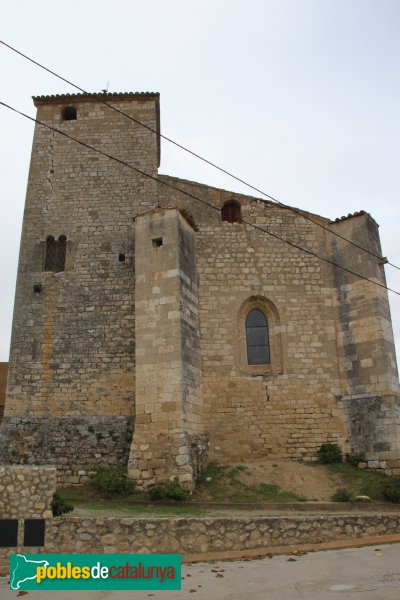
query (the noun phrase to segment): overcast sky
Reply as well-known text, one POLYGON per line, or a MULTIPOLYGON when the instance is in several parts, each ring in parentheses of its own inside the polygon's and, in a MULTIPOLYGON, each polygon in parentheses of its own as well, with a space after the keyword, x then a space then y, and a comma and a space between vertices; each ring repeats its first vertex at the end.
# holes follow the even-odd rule
MULTIPOLYGON (((400 179, 399 156, 400 124, 400 0, 154 0, 147 2, 133 0, 93 1, 20 0, 2 6, 0 38, 93 93, 109 86, 109 91, 158 91, 161 95, 161 131, 286 203, 332 218, 363 209, 379 222, 383 253, 400 266, 400 179)), ((33 124, 0 106, 0 168, 1 180, 0 261, 0 361, 8 361, 9 343, 20 234, 33 131, 33 124)), ((0 100, 35 116, 31 95, 73 93, 73 89, 0 45, 0 100)), ((163 141, 161 172, 245 193, 250 191, 163 141)), ((390 295, 398 355, 400 351, 400 296, 390 295)), ((400 271, 386 266, 388 285, 400 291, 400 271)))

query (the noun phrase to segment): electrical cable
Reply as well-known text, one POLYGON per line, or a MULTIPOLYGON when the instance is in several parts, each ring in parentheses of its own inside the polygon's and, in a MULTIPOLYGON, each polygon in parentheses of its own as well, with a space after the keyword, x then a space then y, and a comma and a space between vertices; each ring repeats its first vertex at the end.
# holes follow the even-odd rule
MULTIPOLYGON (((188 192, 154 176, 130 164, 84 142, 51 125, 44 123, 1 101, 0 105, 39 125, 57 133, 77 143, 78 144, 110 159, 156 182, 181 193, 221 213, 220 208, 188 192)), ((357 273, 330 259, 321 256, 309 249, 304 248, 272 232, 246 220, 242 219, 242 223, 266 234, 287 244, 292 247, 327 263, 343 270, 361 279, 369 282, 395 294, 400 296, 400 292, 392 289, 379 282, 375 281, 357 273)))
MULTIPOLYGON (((300 209, 289 206, 230 172, 172 139, 149 126, 107 102, 100 96, 96 94, 91 94, 81 87, 53 71, 0 39, 1 44, 30 62, 83 93, 91 96, 95 100, 106 106, 137 124, 160 136, 163 139, 174 145, 230 177, 274 202, 283 208, 289 210, 320 227, 332 235, 337 237, 381 261, 383 257, 367 249, 353 241, 332 230, 328 227, 314 219, 300 209)), ((399 270, 400 267, 387 260, 388 265, 399 270)))

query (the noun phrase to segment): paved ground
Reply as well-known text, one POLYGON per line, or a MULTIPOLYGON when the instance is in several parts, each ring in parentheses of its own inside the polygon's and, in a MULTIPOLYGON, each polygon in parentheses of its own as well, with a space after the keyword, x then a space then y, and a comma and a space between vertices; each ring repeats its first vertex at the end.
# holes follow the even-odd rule
MULTIPOLYGON (((147 600, 151 598, 155 600, 247 600, 355 600, 359 598, 363 600, 398 600, 400 596, 400 543, 390 545, 341 550, 314 552, 299 556, 282 555, 258 560, 209 563, 199 563, 183 567, 182 591, 170 592, 143 592, 139 591, 121 592, 26 592, 26 600, 63 600, 72 599, 97 600, 147 600)), ((18 596, 18 592, 8 590, 8 578, 1 578, 0 583, 0 600, 8 600, 18 596)))

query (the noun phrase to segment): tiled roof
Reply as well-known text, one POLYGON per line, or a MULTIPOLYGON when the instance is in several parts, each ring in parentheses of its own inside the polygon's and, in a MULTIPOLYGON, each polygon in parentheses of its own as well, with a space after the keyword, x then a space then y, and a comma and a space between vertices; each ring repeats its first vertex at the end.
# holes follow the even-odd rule
POLYGON ((363 210, 352 213, 350 213, 346 216, 343 216, 339 218, 337 218, 332 222, 340 222, 354 217, 363 215, 367 214, 366 211, 363 210))
POLYGON ((67 94, 33 96, 34 104, 44 102, 57 102, 59 101, 76 99, 81 100, 101 98, 101 100, 116 99, 132 98, 143 99, 158 99, 160 95, 158 92, 121 92, 117 93, 100 92, 96 93, 89 93, 67 94))

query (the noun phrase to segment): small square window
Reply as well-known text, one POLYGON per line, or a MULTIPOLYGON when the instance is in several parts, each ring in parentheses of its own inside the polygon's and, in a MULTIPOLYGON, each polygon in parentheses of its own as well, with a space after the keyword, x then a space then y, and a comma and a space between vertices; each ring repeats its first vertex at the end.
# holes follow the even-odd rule
POLYGON ((63 121, 76 120, 77 118, 77 111, 76 107, 72 106, 68 106, 63 108, 61 115, 63 121))
POLYGON ((163 244, 163 238, 156 238, 152 240, 152 244, 154 248, 161 247, 163 244))

